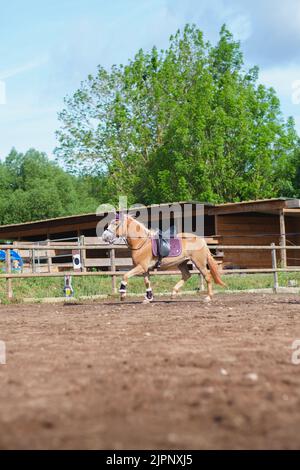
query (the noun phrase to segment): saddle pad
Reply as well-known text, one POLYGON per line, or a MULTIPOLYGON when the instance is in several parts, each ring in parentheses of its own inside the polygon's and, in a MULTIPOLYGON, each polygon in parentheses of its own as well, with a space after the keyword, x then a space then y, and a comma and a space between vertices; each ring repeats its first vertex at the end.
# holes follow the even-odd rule
MULTIPOLYGON (((168 240, 170 244, 170 252, 168 256, 169 257, 176 257, 181 255, 182 251, 182 246, 181 239, 177 238, 171 238, 168 240)), ((151 239, 152 243, 152 250, 153 256, 157 257, 158 256, 157 251, 157 238, 153 238, 151 239)))

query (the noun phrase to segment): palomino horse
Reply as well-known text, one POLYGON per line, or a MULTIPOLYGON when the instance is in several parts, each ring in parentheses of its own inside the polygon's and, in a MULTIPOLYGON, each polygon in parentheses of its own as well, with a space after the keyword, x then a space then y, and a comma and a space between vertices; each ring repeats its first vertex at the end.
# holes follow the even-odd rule
MULTIPOLYGON (((132 257, 134 268, 127 272, 122 279, 119 292, 121 300, 125 300, 126 296, 126 290, 128 279, 136 275, 144 275, 146 289, 145 302, 152 302, 153 296, 149 278, 149 270, 153 269, 159 259, 152 254, 152 238, 155 237, 155 232, 147 229, 144 225, 129 215, 122 215, 114 219, 103 233, 102 237, 104 241, 112 243, 118 238, 124 238, 132 253, 132 257)), ((171 268, 178 267, 182 274, 182 278, 174 287, 172 293, 173 299, 177 295, 184 284, 191 277, 187 264, 191 260, 206 280, 208 289, 206 301, 210 301, 213 295, 212 284, 212 277, 215 283, 225 287, 218 272, 218 267, 210 252, 204 239, 198 236, 186 233, 178 233, 177 238, 181 239, 182 246, 181 255, 174 257, 166 257, 161 260, 160 267, 163 271, 171 268), (210 271, 206 268, 208 264, 210 271)))

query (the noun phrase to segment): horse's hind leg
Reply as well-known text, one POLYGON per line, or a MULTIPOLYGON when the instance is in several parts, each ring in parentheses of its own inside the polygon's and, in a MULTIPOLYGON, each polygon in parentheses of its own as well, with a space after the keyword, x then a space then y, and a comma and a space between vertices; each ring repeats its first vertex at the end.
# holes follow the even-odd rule
POLYGON ((144 300, 144 303, 148 303, 153 301, 153 294, 151 286, 149 273, 145 273, 144 276, 144 280, 146 288, 146 292, 144 300))
POLYGON ((195 265, 200 272, 204 277, 207 284, 207 297, 205 297, 205 301, 210 302, 208 301, 212 300, 213 294, 212 281, 212 277, 208 269, 207 268, 207 261, 206 256, 204 250, 203 251, 193 253, 192 258, 192 260, 195 265))
POLYGON ((172 293, 172 298, 174 298, 178 295, 179 291, 187 280, 191 277, 186 261, 178 266, 182 274, 182 278, 174 287, 172 293))

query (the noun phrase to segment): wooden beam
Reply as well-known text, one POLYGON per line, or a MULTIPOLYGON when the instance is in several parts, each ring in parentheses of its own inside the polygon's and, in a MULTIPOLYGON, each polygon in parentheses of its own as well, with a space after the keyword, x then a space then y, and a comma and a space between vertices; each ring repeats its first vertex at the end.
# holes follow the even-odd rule
MULTIPOLYGON (((109 271, 87 272, 81 272, 63 271, 65 272, 53 273, 26 273, 16 274, 10 273, 0 274, 0 279, 14 279, 37 278, 48 278, 63 277, 68 274, 77 277, 85 277, 92 276, 90 277, 98 276, 102 277, 115 275, 116 276, 122 276, 129 271, 109 271)), ((220 275, 229 275, 237 273, 273 273, 275 269, 271 268, 262 268, 260 269, 232 269, 224 270, 220 269, 219 272, 220 275)), ((163 276, 168 275, 181 275, 180 271, 176 270, 164 270, 162 271, 150 271, 150 274, 155 275, 163 276)), ((299 267, 277 268, 275 272, 300 272, 300 265, 299 267)), ((193 270, 189 273, 199 275, 199 270, 193 270)), ((143 276, 142 274, 138 276, 143 276)))
MULTIPOLYGON (((52 262, 52 254, 49 249, 48 251, 47 249, 47 260, 48 268, 48 272, 51 272, 52 262)), ((47 240, 47 245, 49 246, 51 242, 50 237, 49 239, 49 234, 47 240)))
MULTIPOLYGON (((10 300, 13 298, 12 281, 12 279, 10 278, 6 278, 6 279, 7 299, 10 300)), ((11 273, 11 254, 10 250, 7 250, 6 253, 6 272, 9 276, 11 273)))
MULTIPOLYGON (((85 266, 88 267, 112 267, 112 259, 111 257, 109 258, 86 258, 85 262, 85 266)), ((114 265, 117 266, 132 266, 133 262, 131 257, 129 258, 114 258, 114 265)), ((113 251, 112 249, 111 252, 113 251)))
POLYGON ((214 207, 209 209, 208 212, 209 215, 222 214, 230 214, 237 213, 254 212, 275 213, 276 211, 285 207, 285 201, 281 200, 275 200, 277 201, 272 201, 244 203, 226 204, 214 207))
POLYGON ((293 215, 300 215, 300 209, 296 208, 294 209, 284 208, 283 211, 284 214, 293 215))
MULTIPOLYGON (((115 259, 116 261, 115 254, 115 250, 113 247, 110 251, 110 263, 111 269, 112 271, 116 271, 116 266, 115 259)), ((117 290, 116 285, 116 276, 114 275, 112 275, 112 294, 116 294, 117 290)), ((132 263, 132 260, 131 261, 132 263)))
MULTIPOLYGON (((217 236, 212 238, 216 238, 219 242, 219 234, 218 236, 219 232, 219 224, 218 215, 216 214, 214 214, 214 222, 215 228, 214 232, 216 235, 217 236)), ((206 239, 205 237, 206 242, 208 243, 206 239)))
MULTIPOLYGON (((280 225, 280 245, 284 247, 286 246, 286 236, 285 223, 285 219, 283 210, 282 209, 279 213, 280 225)), ((281 266, 282 268, 286 268, 287 262, 286 248, 282 248, 281 253, 281 266)))
MULTIPOLYGON (((81 257, 82 272, 86 272, 86 251, 85 249, 80 251, 81 257)), ((84 246, 85 244, 85 237, 86 236, 82 235, 80 237, 80 246, 84 246)))

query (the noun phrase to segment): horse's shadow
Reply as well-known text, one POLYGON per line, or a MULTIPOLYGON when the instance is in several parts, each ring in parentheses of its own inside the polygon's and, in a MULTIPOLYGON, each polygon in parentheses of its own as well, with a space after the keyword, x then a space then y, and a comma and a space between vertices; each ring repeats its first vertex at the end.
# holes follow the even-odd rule
POLYGON ((150 303, 144 304, 142 300, 134 300, 109 302, 89 303, 79 302, 81 301, 75 302, 77 301, 71 302, 64 302, 63 307, 89 306, 93 306, 95 307, 100 305, 103 306, 110 306, 133 305, 145 305, 162 304, 186 303, 199 303, 199 299, 157 299, 159 300, 154 300, 150 303))

